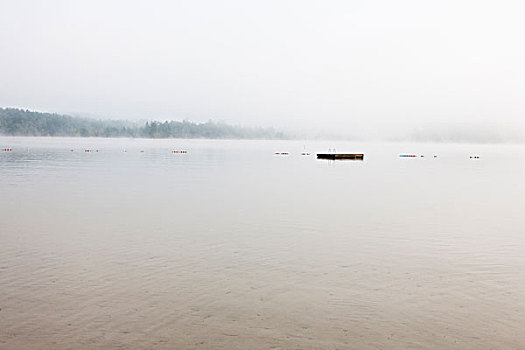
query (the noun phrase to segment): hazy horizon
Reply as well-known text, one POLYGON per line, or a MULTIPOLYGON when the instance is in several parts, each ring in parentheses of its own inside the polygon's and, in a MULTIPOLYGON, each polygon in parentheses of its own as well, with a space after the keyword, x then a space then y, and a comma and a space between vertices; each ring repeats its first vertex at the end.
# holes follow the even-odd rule
POLYGON ((525 88, 524 48, 519 44, 525 25, 521 19, 525 5, 516 1, 504 1, 497 4, 475 1, 443 1, 438 3, 370 1, 361 2, 270 1, 259 3, 232 0, 219 2, 205 1, 181 2, 154 1, 147 4, 135 1, 88 2, 70 1, 3 1, 0 5, 0 40, 5 50, 1 58, 0 105, 99 118, 135 120, 188 120, 199 122, 214 120, 236 125, 274 127, 287 132, 362 135, 372 138, 393 134, 409 134, 414 130, 454 129, 481 130, 494 127, 500 135, 524 134, 525 88))
MULTIPOLYGON (((367 129, 363 127, 351 130, 332 131, 322 130, 305 130, 289 128, 278 129, 273 126, 261 127, 261 125, 248 125, 228 123, 223 120, 214 120, 210 119, 204 122, 195 121, 187 119, 146 119, 140 120, 99 118, 95 116, 76 113, 63 115, 50 111, 38 111, 17 107, 0 107, 0 111, 12 109, 39 113, 56 115, 60 116, 77 118, 81 120, 108 122, 108 126, 116 124, 122 126, 126 125, 138 128, 145 125, 149 122, 160 123, 166 122, 173 123, 188 122, 194 125, 206 125, 210 124, 221 125, 234 128, 240 132, 260 130, 272 131, 276 134, 282 134, 282 139, 327 140, 344 140, 382 142, 393 142, 472 143, 486 144, 493 143, 525 143, 525 136, 522 130, 513 129, 508 126, 495 123, 480 125, 465 123, 448 124, 444 123, 428 123, 424 126, 398 127, 387 125, 375 130, 367 129)), ((0 135, 9 135, 14 136, 19 135, 36 136, 32 134, 2 133, 2 113, 0 113, 0 135)), ((25 130, 21 119, 17 124, 17 128, 25 130)), ((44 134, 51 131, 41 130, 44 134)), ((275 135, 268 138, 275 139, 275 135)))

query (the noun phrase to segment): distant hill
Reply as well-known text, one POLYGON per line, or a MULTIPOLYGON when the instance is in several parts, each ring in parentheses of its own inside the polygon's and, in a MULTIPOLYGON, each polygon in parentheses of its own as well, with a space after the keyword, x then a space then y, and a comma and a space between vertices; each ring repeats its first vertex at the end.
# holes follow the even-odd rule
POLYGON ((125 121, 105 120, 99 120, 73 117, 66 115, 36 112, 12 108, 0 108, 0 135, 21 136, 63 136, 86 137, 133 137, 156 138, 199 138, 222 139, 287 139, 286 135, 271 128, 251 128, 235 126, 210 121, 205 123, 197 123, 186 121, 169 121, 163 122, 153 121, 142 124, 125 121))

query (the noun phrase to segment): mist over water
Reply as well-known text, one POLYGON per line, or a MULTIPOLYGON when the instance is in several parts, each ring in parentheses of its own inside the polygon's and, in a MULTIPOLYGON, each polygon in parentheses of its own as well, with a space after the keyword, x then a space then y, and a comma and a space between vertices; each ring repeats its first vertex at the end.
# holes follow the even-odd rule
POLYGON ((0 350, 197 349, 520 349, 525 345, 525 184, 525 90, 524 1, 417 1, 265 0, 122 1, 1 0, 0 9, 0 135, 62 136, 57 138, 0 137, 0 350), (315 153, 365 153, 364 161, 317 161, 315 153), (226 138, 289 138, 295 141, 183 140, 187 137, 226 138), (5 107, 99 119, 95 121, 9 109, 5 107), (63 136, 136 137, 132 139, 67 138, 63 136))
POLYGON ((139 1, 66 1, 4 0, 0 6, 0 41, 6 50, 0 57, 0 106, 95 117, 104 119, 222 121, 235 125, 273 127, 280 129, 341 134, 346 137, 383 130, 387 135, 401 126, 403 131, 443 122, 452 125, 464 123, 480 128, 492 123, 499 127, 524 130, 525 48, 519 44, 525 31, 524 3, 513 0, 496 2, 471 0, 428 2, 402 0, 394 2, 382 0, 352 1, 329 0, 325 3, 308 0, 249 2, 239 0, 178 2, 157 0, 146 3, 139 1))
POLYGON ((519 145, 433 144, 325 142, 32 138, 1 137, 0 146, 14 149, 0 154, 0 348, 15 349, 121 348, 126 349, 260 349, 277 348, 500 349, 519 348, 525 341, 522 330, 525 326, 525 224, 524 147, 519 145), (365 161, 316 161, 315 153, 328 151, 365 153, 365 161), (416 158, 400 158, 399 154, 416 154, 416 158), (186 154, 171 152, 186 149, 186 154))

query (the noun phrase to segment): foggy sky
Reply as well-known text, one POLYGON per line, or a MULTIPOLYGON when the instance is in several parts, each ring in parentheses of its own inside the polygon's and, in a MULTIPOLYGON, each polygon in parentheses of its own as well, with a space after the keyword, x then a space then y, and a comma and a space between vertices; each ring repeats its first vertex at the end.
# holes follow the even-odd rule
POLYGON ((366 1, 206 0, 170 1, 43 1, 1 0, 0 8, 0 106, 64 113, 74 113, 120 119, 186 119, 197 121, 212 119, 237 124, 342 132, 359 129, 383 129, 441 124, 490 125, 505 129, 523 128, 525 124, 525 86, 524 3, 520 1, 404 1, 370 0, 366 1))

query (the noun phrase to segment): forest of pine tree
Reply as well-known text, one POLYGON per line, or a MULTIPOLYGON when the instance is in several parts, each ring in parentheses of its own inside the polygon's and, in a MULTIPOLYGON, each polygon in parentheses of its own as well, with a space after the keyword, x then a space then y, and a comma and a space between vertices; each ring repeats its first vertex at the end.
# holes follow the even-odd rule
POLYGON ((188 121, 169 121, 163 122, 153 121, 142 124, 127 121, 99 120, 47 113, 35 112, 27 110, 12 108, 0 108, 0 135, 21 136, 64 136, 87 137, 132 137, 155 138, 198 138, 221 139, 283 139, 287 138, 284 134, 271 128, 247 128, 209 121, 205 123, 196 123, 188 121))

